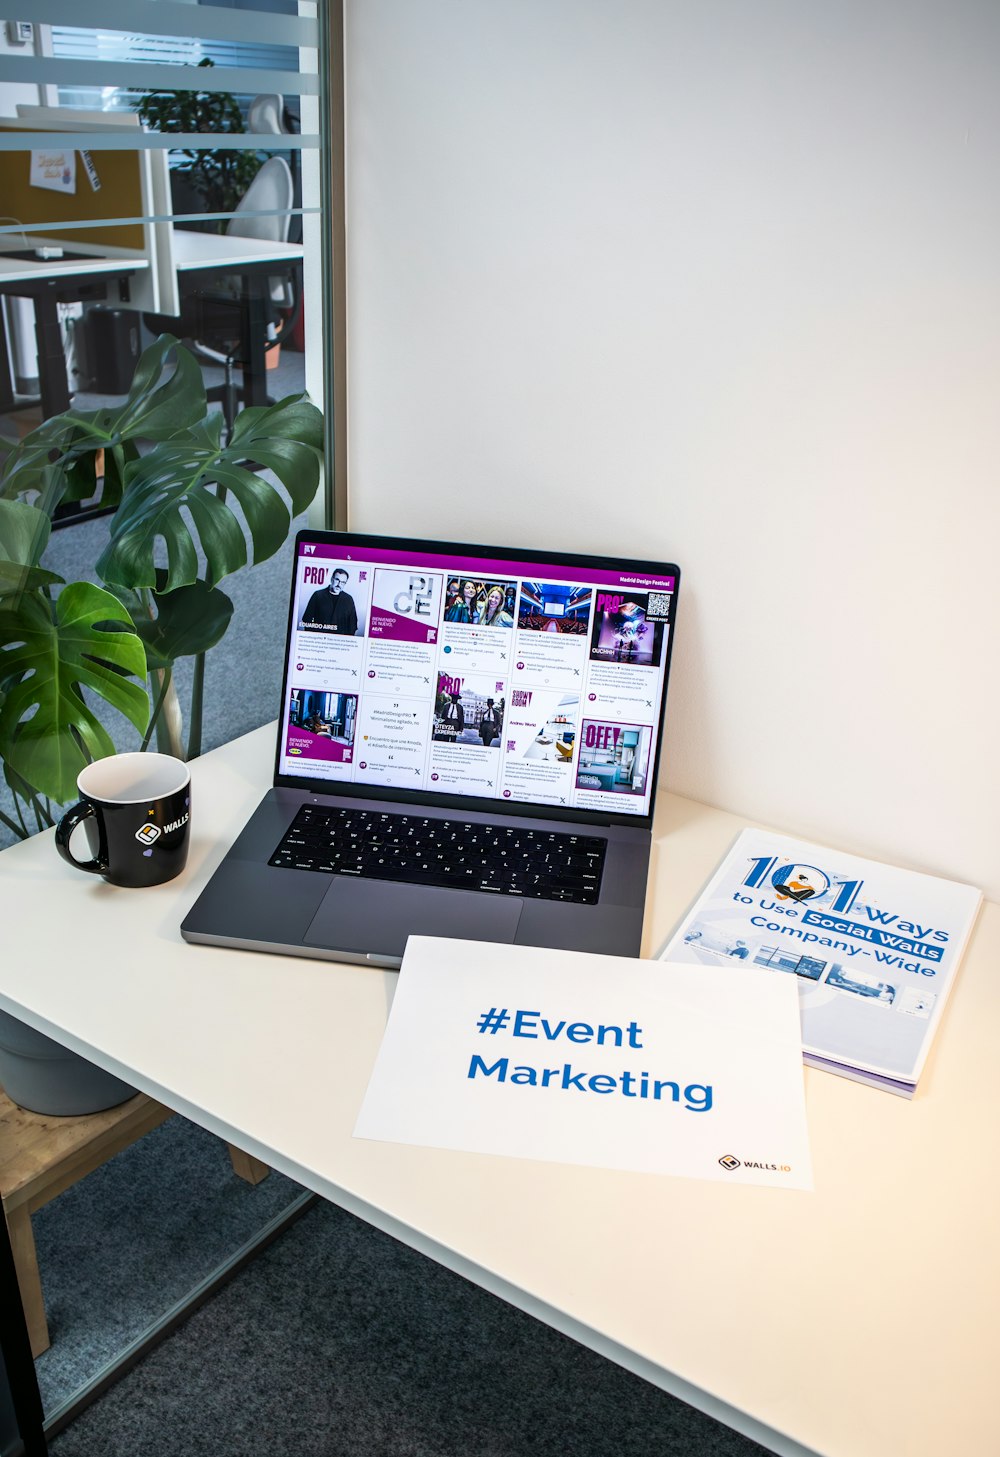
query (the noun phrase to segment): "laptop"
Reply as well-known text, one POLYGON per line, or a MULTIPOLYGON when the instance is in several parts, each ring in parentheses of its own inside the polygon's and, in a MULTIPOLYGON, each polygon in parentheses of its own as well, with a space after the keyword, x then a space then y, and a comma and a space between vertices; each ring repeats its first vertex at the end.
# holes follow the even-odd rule
POLYGON ((635 956, 640 947, 661 736, 680 576, 674 564, 306 529, 296 537, 273 785, 181 925, 187 941, 397 967, 411 933, 635 956))

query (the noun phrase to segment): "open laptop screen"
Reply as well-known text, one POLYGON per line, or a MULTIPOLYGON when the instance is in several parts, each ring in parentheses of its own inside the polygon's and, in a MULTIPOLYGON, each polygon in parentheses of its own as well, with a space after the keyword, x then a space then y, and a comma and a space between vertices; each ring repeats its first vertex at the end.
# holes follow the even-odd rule
POLYGON ((384 791, 493 799, 506 807, 634 816, 650 815, 679 575, 675 566, 363 536, 351 533, 302 532, 297 539, 277 773, 283 778, 321 780, 326 788, 384 791))

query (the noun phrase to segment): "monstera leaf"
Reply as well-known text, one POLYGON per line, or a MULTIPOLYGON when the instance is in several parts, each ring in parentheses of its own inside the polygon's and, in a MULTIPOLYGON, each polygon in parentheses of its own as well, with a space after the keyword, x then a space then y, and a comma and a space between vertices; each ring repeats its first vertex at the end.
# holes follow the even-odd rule
MULTIPOLYGON (((138 594, 122 588, 114 588, 114 594, 129 611, 146 651, 147 668, 151 671, 170 668, 178 658, 203 654, 217 644, 227 631, 234 609, 233 601, 219 589, 200 581, 163 595, 157 592, 151 594, 156 616, 149 616, 145 604, 138 594)), ((166 572, 157 571, 157 585, 165 584, 166 572)))
POLYGON ((60 584, 65 580, 57 574, 45 569, 18 566, 12 563, 0 560, 0 599, 18 596, 29 589, 60 584))
POLYGON ((17 501, 0 500, 0 559, 13 563, 30 566, 37 565, 48 542, 51 531, 51 522, 44 512, 29 504, 17 501))
POLYGON ((173 336, 166 334, 160 336, 143 354, 137 366, 127 398, 119 407, 94 413, 106 419, 105 427, 113 437, 126 439, 165 440, 202 419, 206 410, 206 397, 200 368, 193 354, 179 345, 173 336), (164 373, 172 365, 171 373, 164 373))
POLYGON ((145 655, 141 641, 131 630, 132 623, 122 605, 107 591, 88 583, 74 583, 61 591, 53 604, 42 592, 24 597, 17 610, 0 607, 0 753, 14 773, 51 798, 63 803, 74 796, 77 773, 90 761, 116 752, 113 741, 84 699, 83 689, 90 690, 127 717, 141 734, 148 720, 149 704, 145 691, 126 675, 145 679, 145 655))
POLYGON ((199 546, 205 558, 205 580, 212 586, 248 562, 245 527, 253 544, 253 561, 259 562, 274 554, 287 538, 292 515, 277 487, 247 467, 248 459, 272 469, 286 490, 296 515, 310 502, 318 486, 322 424, 321 412, 304 399, 290 398, 270 407, 251 407, 240 413, 228 445, 221 444, 221 418, 217 414, 127 466, 125 495, 112 523, 110 543, 96 564, 99 575, 111 586, 138 588, 156 586, 157 540, 163 540, 168 565, 165 582, 158 590, 166 593, 199 580, 199 546), (232 501, 240 507, 240 516, 232 509, 232 501))
POLYGON ((165 441, 197 423, 206 413, 207 404, 201 373, 195 358, 170 335, 162 335, 142 354, 127 398, 118 406, 88 412, 69 410, 46 421, 23 440, 4 462, 0 479, 0 496, 35 494, 48 515, 64 500, 82 500, 94 495, 99 482, 98 459, 103 472, 102 505, 112 506, 120 501, 127 467, 138 455, 137 440, 165 441))
POLYGON ((51 525, 48 515, 28 503, 0 499, 0 599, 16 595, 34 587, 59 583, 63 579, 56 574, 37 567, 49 538, 51 525))
POLYGON ((323 418, 321 412, 303 396, 290 396, 273 406, 245 408, 236 418, 230 448, 275 471, 291 495, 295 514, 299 514, 311 501, 318 483, 319 464, 323 447, 323 418), (308 447, 310 454, 304 455, 301 447, 308 447))

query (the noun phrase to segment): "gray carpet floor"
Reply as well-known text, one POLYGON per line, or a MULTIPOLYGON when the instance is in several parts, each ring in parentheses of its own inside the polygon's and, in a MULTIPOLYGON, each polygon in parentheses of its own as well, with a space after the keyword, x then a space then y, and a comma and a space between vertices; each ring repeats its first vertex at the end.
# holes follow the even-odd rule
POLYGON ((273 1170, 256 1186, 234 1175, 225 1143, 181 1117, 176 1116, 69 1188, 32 1216, 51 1344, 35 1363, 45 1413, 52 1414, 142 1335, 304 1193, 300 1186, 273 1170))
POLYGON ((633 1457, 758 1457, 763 1449, 328 1204, 312 1208, 217 1296, 51 1443, 53 1457, 340 1457, 633 1457))

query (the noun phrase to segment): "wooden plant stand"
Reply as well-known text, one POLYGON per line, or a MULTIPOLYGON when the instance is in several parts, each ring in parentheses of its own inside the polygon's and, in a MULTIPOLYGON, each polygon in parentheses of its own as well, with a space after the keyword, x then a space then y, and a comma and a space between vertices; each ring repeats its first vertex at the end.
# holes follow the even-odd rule
MULTIPOLYGON (((117 1107, 92 1115, 57 1117, 32 1113, 15 1104, 0 1090, 0 1194, 11 1243, 33 1356, 38 1357, 50 1344, 31 1218, 33 1212, 174 1114, 171 1110, 141 1093, 117 1107)), ((270 1170, 267 1165, 229 1144, 233 1172, 253 1185, 260 1182, 270 1170)))

